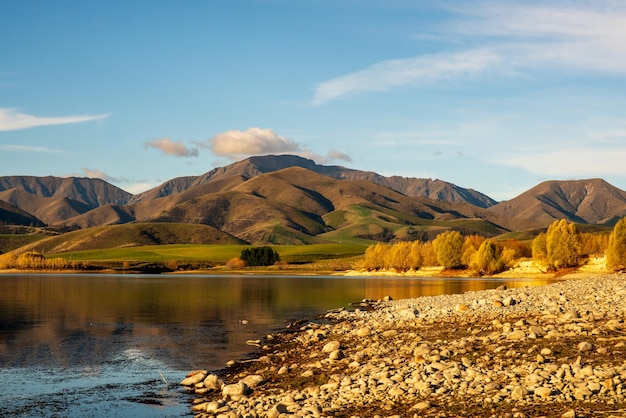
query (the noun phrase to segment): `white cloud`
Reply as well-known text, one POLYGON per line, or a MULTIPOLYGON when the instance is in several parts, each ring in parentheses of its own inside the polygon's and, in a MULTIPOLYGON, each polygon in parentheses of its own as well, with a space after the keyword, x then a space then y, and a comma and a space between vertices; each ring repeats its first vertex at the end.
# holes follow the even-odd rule
POLYGON ((492 74, 501 76, 553 69, 570 73, 578 71, 608 73, 626 75, 626 61, 622 58, 626 52, 626 7, 618 7, 618 3, 598 1, 589 3, 589 7, 566 5, 547 6, 524 3, 517 4, 508 2, 504 5, 500 2, 474 3, 466 9, 456 9, 455 19, 440 29, 443 40, 447 34, 458 49, 458 39, 473 46, 465 49, 379 62, 363 69, 316 84, 312 105, 320 105, 342 97, 361 93, 386 91, 397 88, 452 79, 464 79, 492 74))
POLYGON ((233 130, 218 134, 209 140, 209 145, 212 151, 215 155, 233 160, 252 155, 276 154, 289 153, 297 153, 302 152, 302 148, 297 142, 278 135, 272 129, 263 129, 256 127, 252 127, 245 131, 233 130))
POLYGON ((104 119, 110 116, 110 114, 94 115, 81 115, 57 117, 39 117, 17 112, 15 109, 9 108, 0 108, 0 131, 10 131, 30 128, 39 126, 71 124, 99 120, 104 119))
POLYGON ((215 155, 221 157, 234 161, 251 156, 273 154, 290 154, 297 155, 314 160, 319 163, 327 163, 338 160, 350 162, 352 158, 347 154, 337 150, 331 150, 325 155, 319 154, 312 151, 307 147, 295 141, 276 134, 272 129, 264 129, 256 127, 252 127, 244 131, 238 130, 232 130, 216 135, 201 146, 209 147, 215 155))
POLYGON ((156 139, 146 142, 145 145, 147 147, 154 148, 160 150, 163 154, 168 155, 172 155, 178 157, 197 157, 199 154, 199 150, 196 148, 190 148, 185 145, 180 141, 175 141, 165 137, 165 138, 156 139))

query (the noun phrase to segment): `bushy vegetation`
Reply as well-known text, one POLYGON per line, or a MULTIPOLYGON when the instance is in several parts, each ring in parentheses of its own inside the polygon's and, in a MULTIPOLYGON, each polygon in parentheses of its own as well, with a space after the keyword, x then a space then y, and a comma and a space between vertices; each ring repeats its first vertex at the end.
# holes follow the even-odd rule
POLYGON ((467 268, 479 275, 498 273, 513 267, 517 260, 532 258, 537 263, 553 271, 580 265, 581 260, 590 257, 599 257, 607 253, 607 267, 616 270, 626 269, 626 220, 619 221, 610 235, 604 230, 592 232, 579 232, 575 224, 562 220, 557 220, 552 223, 545 232, 541 232, 530 243, 527 237, 524 242, 510 238, 500 241, 477 235, 464 236, 457 231, 445 231, 436 236, 432 242, 400 242, 393 244, 376 244, 367 248, 362 267, 371 270, 392 270, 401 271, 416 270, 428 266, 440 266, 446 269, 454 269, 467 268))
POLYGON ((378 243, 367 248, 362 267, 369 270, 395 270, 399 272, 405 272, 411 270, 418 270, 423 267, 440 266, 447 268, 469 268, 477 274, 494 274, 511 267, 516 259, 530 256, 530 249, 517 241, 509 239, 500 243, 477 235, 470 235, 466 237, 455 231, 447 231, 440 234, 431 242, 422 242, 418 241, 389 244, 378 243))
POLYGON ((606 262, 607 268, 616 271, 618 271, 626 269, 626 218, 621 218, 616 224, 608 239, 608 245, 606 253, 606 262))
POLYGON ((61 258, 54 258, 46 259, 43 254, 36 252, 25 252, 18 255, 14 253, 8 253, 0 255, 0 269, 11 269, 34 270, 64 270, 77 269, 82 267, 79 263, 61 258))
POLYGON ((277 251, 276 251, 269 246, 264 246, 260 247, 256 247, 248 248, 242 251, 240 258, 249 266, 268 266, 273 265, 279 261, 280 261, 280 257, 277 251))

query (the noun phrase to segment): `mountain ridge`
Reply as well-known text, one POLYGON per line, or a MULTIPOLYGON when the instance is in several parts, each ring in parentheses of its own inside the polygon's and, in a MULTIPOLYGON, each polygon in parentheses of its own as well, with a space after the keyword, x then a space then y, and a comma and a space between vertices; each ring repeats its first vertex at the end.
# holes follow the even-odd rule
POLYGON ((34 223, 33 218, 62 229, 83 229, 97 226, 133 223, 160 222, 208 225, 243 241, 254 243, 310 243, 351 239, 387 240, 427 238, 446 228, 459 229, 467 233, 494 235, 508 231, 544 228, 556 219, 566 219, 572 222, 607 225, 626 215, 626 192, 601 179, 567 180, 554 180, 543 182, 510 200, 497 203, 487 196, 440 180, 403 178, 398 176, 386 177, 373 172, 354 170, 339 166, 323 166, 297 155, 251 157, 223 167, 217 167, 199 176, 177 177, 141 194, 132 195, 100 179, 17 176, 0 177, 0 200, 8 203, 0 214, 0 222, 34 223), (471 203, 477 199, 484 199, 478 204, 471 203))

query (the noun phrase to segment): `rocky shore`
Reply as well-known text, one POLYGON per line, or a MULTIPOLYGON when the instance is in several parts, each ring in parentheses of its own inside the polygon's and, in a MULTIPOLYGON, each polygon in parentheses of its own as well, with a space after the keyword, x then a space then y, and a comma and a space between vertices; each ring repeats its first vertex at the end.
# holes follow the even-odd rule
POLYGON ((595 417, 626 416, 626 275, 614 274, 561 282, 547 286, 482 291, 405 300, 362 301, 358 309, 333 311, 316 321, 304 323, 260 341, 258 357, 245 361, 233 362, 220 372, 194 371, 181 383, 197 394, 192 409, 198 417, 536 417, 595 417))

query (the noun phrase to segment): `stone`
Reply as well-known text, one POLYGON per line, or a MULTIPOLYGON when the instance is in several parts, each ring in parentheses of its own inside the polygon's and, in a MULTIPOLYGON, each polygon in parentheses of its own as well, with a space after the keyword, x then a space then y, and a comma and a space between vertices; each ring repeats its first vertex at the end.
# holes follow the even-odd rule
POLYGON ((359 328, 356 332, 356 335, 360 337, 366 337, 371 335, 371 331, 369 327, 361 327, 363 328, 359 328))
POLYGON ((507 337, 508 340, 520 340, 525 338, 526 336, 525 332, 522 330, 520 330, 518 329, 509 334, 507 337))
POLYGON ((523 399, 527 394, 528 396, 528 391, 525 387, 521 386, 515 386, 512 391, 511 394, 511 398, 514 400, 518 400, 523 399))
POLYGON ((426 401, 423 401, 416 404, 411 408, 414 410, 419 411, 423 411, 431 407, 431 406, 430 402, 426 401))
POLYGON ((248 394, 249 390, 248 386, 242 382, 238 382, 238 383, 226 385, 222 388, 222 395, 231 397, 235 396, 239 396, 248 394))
POLYGON ((340 350, 339 349, 332 351, 329 355, 329 359, 334 361, 342 359, 344 357, 344 353, 340 350))
POLYGON ((529 333, 533 333, 538 337, 543 337, 547 334, 545 330, 541 326, 533 325, 535 326, 530 326, 528 330, 529 333))
POLYGON ((330 353, 334 351, 339 349, 341 347, 341 343, 339 341, 333 340, 335 341, 331 341, 324 345, 325 346, 321 350, 325 353, 330 353))
POLYGON ((575 411, 576 410, 570 409, 569 410, 563 413, 560 417, 561 418, 576 418, 577 416, 577 415, 575 411))
POLYGON ((503 306, 507 307, 510 306, 515 305, 516 301, 510 296, 506 296, 502 301, 503 306))
POLYGON ((204 387, 210 390, 212 390, 221 391, 224 385, 224 383, 217 375, 213 374, 208 374, 210 375, 207 375, 203 382, 204 383, 204 387))
POLYGON ((455 311, 460 312, 464 312, 468 310, 470 308, 465 304, 460 303, 455 306, 455 311))
POLYGON ((186 375, 186 378, 181 381, 180 384, 184 386, 193 386, 203 381, 206 376, 208 372, 207 370, 194 370, 186 375))
POLYGON ((593 350, 593 344, 589 343, 591 342, 584 341, 578 344, 578 351, 583 352, 588 352, 593 350))
POLYGON ((534 390, 535 395, 536 395, 544 399, 548 398, 551 395, 552 391, 549 387, 541 386, 543 387, 539 387, 534 390))
POLYGON ((239 381, 240 383, 244 383, 248 388, 253 389, 257 387, 263 383, 264 381, 263 377, 259 375, 248 375, 239 381))

